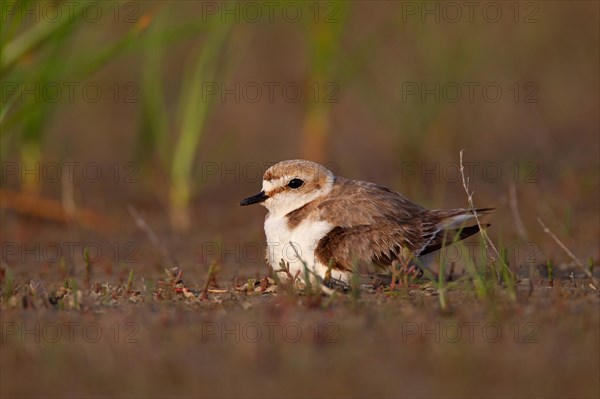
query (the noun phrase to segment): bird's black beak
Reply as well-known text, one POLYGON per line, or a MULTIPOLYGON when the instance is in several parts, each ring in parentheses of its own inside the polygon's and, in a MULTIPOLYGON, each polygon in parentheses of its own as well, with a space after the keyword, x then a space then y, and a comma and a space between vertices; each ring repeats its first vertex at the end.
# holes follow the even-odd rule
POLYGON ((249 205, 263 202, 269 198, 265 193, 266 192, 262 191, 261 192, 245 199, 240 202, 240 206, 245 206, 249 205))

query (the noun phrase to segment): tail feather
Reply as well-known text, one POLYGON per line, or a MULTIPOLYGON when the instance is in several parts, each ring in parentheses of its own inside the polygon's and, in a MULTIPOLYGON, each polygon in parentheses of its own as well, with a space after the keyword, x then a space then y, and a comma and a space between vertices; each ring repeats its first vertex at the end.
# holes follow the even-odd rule
MULTIPOLYGON (((450 245, 454 243, 462 240, 475 234, 480 231, 478 224, 461 229, 453 229, 445 230, 438 232, 427 246, 420 252, 419 256, 425 255, 431 252, 436 251, 440 249, 444 246, 450 245)), ((492 225, 490 224, 486 224, 482 225, 484 229, 492 225)))
MULTIPOLYGON (((431 220, 437 231, 431 240, 427 245, 420 253, 421 256, 438 250, 447 245, 460 241, 477 233, 480 231, 479 225, 475 225, 464 227, 466 222, 474 222, 475 215, 472 209, 466 209, 441 210, 430 211, 431 220)), ((492 212, 495 208, 479 208, 474 210, 478 218, 492 212)), ((485 229, 491 224, 482 224, 481 228, 485 229)))
POLYGON ((461 208, 462 209, 457 209, 438 211, 431 211, 434 218, 437 218, 437 226, 441 229, 459 228, 464 225, 465 222, 475 219, 475 212, 477 217, 481 217, 492 212, 495 208, 479 208, 474 210, 461 208))

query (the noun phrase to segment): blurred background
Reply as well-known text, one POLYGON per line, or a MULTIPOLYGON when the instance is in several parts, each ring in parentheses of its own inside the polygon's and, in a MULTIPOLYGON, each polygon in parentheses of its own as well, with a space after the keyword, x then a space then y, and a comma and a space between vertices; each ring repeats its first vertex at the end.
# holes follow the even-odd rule
MULTIPOLYGON (((540 217, 581 258, 598 257, 599 217, 599 101, 598 2, 459 3, 429 2, 287 2, 263 3, 183 1, 69 2, 3 1, 1 46, 2 98, 1 123, 2 189, 2 240, 43 243, 67 238, 141 243, 137 254, 150 262, 157 257, 155 244, 142 251, 146 239, 127 209, 134 207, 168 249, 191 268, 207 263, 205 242, 231 246, 263 242, 263 208, 239 208, 238 201, 260 190, 263 170, 283 159, 304 158, 324 163, 341 176, 372 181, 393 188, 431 209, 468 206, 458 167, 460 149, 465 149, 465 162, 476 206, 497 207, 490 235, 502 245, 522 251, 529 242, 535 244, 536 261, 544 262, 546 256, 565 257, 542 231, 536 220, 540 217)), ((224 261, 232 272, 264 270, 261 256, 250 262, 232 256, 224 261)))
POLYGON ((537 222, 538 217, 597 275, 600 252, 599 2, 588 1, 552 2, 285 1, 253 2, 171 1, 1 1, 0 6, 1 154, 0 389, 4 397, 162 396, 363 397, 599 397, 599 293, 537 222), (468 207, 459 169, 459 152, 464 149, 465 170, 476 207, 496 207, 488 232, 517 278, 485 260, 477 236, 444 254, 460 274, 466 250, 479 268, 445 286, 443 280, 378 292, 317 296, 251 291, 267 272, 264 257, 263 207, 239 207, 239 201, 260 190, 263 171, 278 161, 300 157, 323 163, 340 176, 371 181, 390 187, 428 208, 468 207), (298 342, 235 340, 203 336, 206 325, 229 330, 258 324, 300 325, 304 333, 298 342), (493 342, 478 328, 475 340, 440 338, 447 324, 498 327, 503 335, 493 342), (65 329, 60 343, 47 338, 47 327, 66 325, 101 326, 102 340, 91 342, 79 329, 71 342, 65 329), (196 292, 216 282, 221 289, 205 298, 172 293, 179 277, 196 292), (335 327, 332 342, 315 333, 315 325, 335 327), (424 329, 407 338, 406 327, 424 329), (164 272, 175 265, 181 273, 164 272))
POLYGON ((118 233, 135 224, 127 211, 128 203, 138 208, 167 239, 174 236, 183 249, 201 241, 260 242, 264 210, 238 208, 239 200, 260 189, 262 171, 283 159, 306 158, 326 164, 338 175, 379 182, 431 208, 468 206, 458 170, 459 152, 463 148, 476 205, 497 207, 492 235, 507 242, 532 241, 545 250, 536 218, 540 217, 583 257, 598 255, 599 152, 598 115, 598 4, 594 2, 481 3, 405 2, 279 2, 275 4, 224 2, 79 2, 75 5, 58 2, 5 1, 2 5, 2 236, 30 238, 31 227, 77 225, 84 228, 78 235, 118 233))

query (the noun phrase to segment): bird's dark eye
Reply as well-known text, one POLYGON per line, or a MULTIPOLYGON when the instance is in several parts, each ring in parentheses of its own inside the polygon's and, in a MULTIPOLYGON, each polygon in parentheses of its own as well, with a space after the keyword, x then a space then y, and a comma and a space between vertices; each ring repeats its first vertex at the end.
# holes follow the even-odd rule
POLYGON ((288 183, 288 187, 293 188, 291 189, 296 189, 300 187, 304 184, 304 181, 300 179, 294 178, 288 183))

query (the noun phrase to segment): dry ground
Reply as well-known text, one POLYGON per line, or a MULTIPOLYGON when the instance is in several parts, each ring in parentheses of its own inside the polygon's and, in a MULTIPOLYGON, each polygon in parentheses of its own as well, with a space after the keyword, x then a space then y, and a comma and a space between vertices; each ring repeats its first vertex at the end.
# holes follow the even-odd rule
POLYGON ((447 309, 442 310, 434 281, 405 281, 392 288, 363 286, 360 292, 336 293, 331 297, 288 286, 272 286, 273 280, 228 276, 227 270, 195 279, 181 270, 166 271, 150 270, 129 276, 126 270, 102 270, 93 264, 86 270, 85 262, 73 270, 55 265, 43 274, 17 272, 4 264, 2 274, 2 339, 0 355, 2 397, 283 397, 526 397, 599 397, 600 345, 599 291, 592 288, 583 274, 567 266, 554 267, 551 281, 544 267, 531 267, 531 277, 517 276, 516 299, 511 300, 511 290, 483 268, 484 290, 478 290, 468 274, 455 273, 454 281, 446 284, 447 309))

